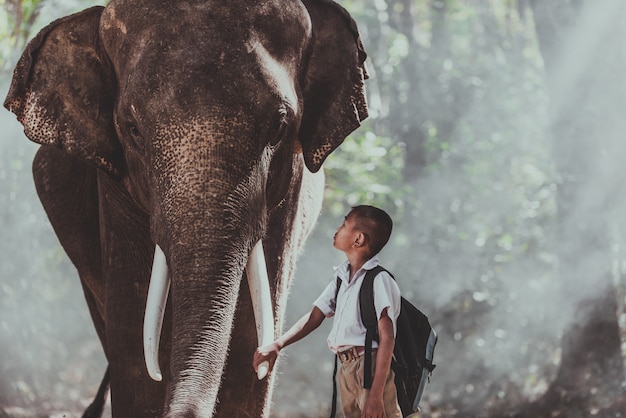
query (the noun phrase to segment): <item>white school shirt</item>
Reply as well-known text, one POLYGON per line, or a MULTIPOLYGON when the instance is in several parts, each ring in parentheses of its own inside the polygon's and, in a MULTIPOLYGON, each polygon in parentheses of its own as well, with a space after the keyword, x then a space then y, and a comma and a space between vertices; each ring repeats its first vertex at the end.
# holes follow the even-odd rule
MULTIPOLYGON (((362 322, 359 303, 359 292, 367 270, 370 270, 378 265, 379 261, 377 257, 372 257, 354 275, 352 281, 349 283, 349 264, 347 260, 338 267, 332 280, 314 303, 327 318, 333 317, 333 325, 327 340, 330 350, 337 353, 355 346, 363 346, 365 342, 366 329, 362 322), (335 296, 337 284, 335 280, 338 276, 342 281, 336 301, 335 296)), ((375 278, 373 283, 374 303, 378 320, 383 310, 388 307, 387 312, 393 323, 394 337, 396 333, 396 322, 400 312, 401 300, 401 293, 395 281, 386 271, 382 271, 375 278)), ((377 342, 373 341, 373 348, 378 346, 377 342)))

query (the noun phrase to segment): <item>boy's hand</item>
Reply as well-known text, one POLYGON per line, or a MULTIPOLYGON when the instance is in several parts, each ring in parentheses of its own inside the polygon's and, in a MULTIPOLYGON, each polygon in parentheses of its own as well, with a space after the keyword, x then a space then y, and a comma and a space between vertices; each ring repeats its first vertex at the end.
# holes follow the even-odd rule
POLYGON ((368 394, 362 413, 362 418, 386 418, 386 416, 384 408, 384 404, 382 398, 378 398, 374 396, 370 396, 370 394, 368 394))
POLYGON ((259 365, 265 361, 269 363, 268 373, 271 372, 275 363, 281 348, 277 342, 273 342, 273 343, 263 347, 258 347, 254 354, 252 366, 257 373, 259 365))
MULTIPOLYGON (((271 344, 257 348, 254 354, 252 364, 255 371, 258 374, 260 366, 265 362, 269 363, 267 373, 271 372, 281 349, 288 346, 306 336, 319 327, 319 326, 326 317, 319 308, 314 306, 309 313, 306 314, 283 335, 271 344)), ((262 379, 266 374, 263 370, 259 378, 262 379)))

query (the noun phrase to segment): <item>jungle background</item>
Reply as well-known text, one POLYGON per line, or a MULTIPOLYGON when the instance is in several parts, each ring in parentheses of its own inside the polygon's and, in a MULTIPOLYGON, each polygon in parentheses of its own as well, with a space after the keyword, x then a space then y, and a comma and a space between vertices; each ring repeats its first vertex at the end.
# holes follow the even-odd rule
MULTIPOLYGON (((332 277, 332 266, 341 263, 341 254, 332 248, 332 236, 352 204, 369 203, 385 208, 396 221, 392 240, 381 256, 383 264, 394 273, 405 296, 427 313, 439 336, 432 380, 426 391, 422 411, 424 417, 626 417, 626 181, 626 1, 615 0, 341 0, 358 23, 368 53, 370 118, 326 161, 327 187, 322 216, 300 259, 288 307, 287 327, 303 314, 332 277)), ((29 166, 37 146, 29 142, 14 117, 3 109, 0 113, 0 339, 0 417, 79 416, 95 393, 106 366, 74 269, 59 246, 35 193, 29 166)), ((323 417, 330 411, 332 359, 325 342, 330 323, 325 325, 308 339, 285 350, 274 397, 272 417, 323 417)), ((0 0, 0 91, 4 99, 13 68, 27 41, 51 20, 99 3, 87 0, 0 0)))

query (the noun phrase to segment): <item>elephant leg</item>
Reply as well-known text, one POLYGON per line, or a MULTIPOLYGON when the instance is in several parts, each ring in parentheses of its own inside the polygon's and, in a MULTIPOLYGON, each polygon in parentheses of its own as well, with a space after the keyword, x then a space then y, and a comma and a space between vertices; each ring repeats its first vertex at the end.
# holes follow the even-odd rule
MULTIPOLYGON (((122 185, 103 173, 99 173, 99 194, 103 197, 100 209, 100 223, 102 230, 103 273, 106 285, 106 336, 108 344, 112 413, 113 417, 129 417, 136 418, 161 416, 165 400, 165 392, 168 374, 164 373, 164 382, 155 382, 148 375, 144 359, 142 334, 144 315, 154 248, 149 232, 149 216, 137 207, 122 185)), ((170 351, 169 344, 171 328, 171 316, 166 312, 161 343, 161 355, 160 363, 164 370, 170 370, 166 357, 170 351)))
POLYGON ((33 174, 37 192, 60 243, 79 273, 83 290, 96 331, 106 354, 106 343, 104 313, 104 284, 102 274, 97 181, 96 170, 82 161, 53 146, 41 146, 35 156, 33 163, 33 174))

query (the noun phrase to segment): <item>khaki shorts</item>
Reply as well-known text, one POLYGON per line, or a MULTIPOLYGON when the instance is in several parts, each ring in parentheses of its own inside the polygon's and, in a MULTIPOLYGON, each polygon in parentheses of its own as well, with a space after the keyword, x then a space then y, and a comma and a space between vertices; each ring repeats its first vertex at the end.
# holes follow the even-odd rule
MULTIPOLYGON (((361 356, 356 359, 344 362, 340 366, 338 371, 339 379, 340 393, 343 411, 345 418, 360 418, 369 392, 369 390, 363 388, 363 378, 364 356, 361 356)), ((401 418, 402 414, 397 401, 396 388, 394 382, 394 372, 389 370, 383 395, 383 400, 385 411, 387 418, 401 418)), ((374 372, 376 361, 376 350, 372 351, 372 377, 374 376, 374 372)))

